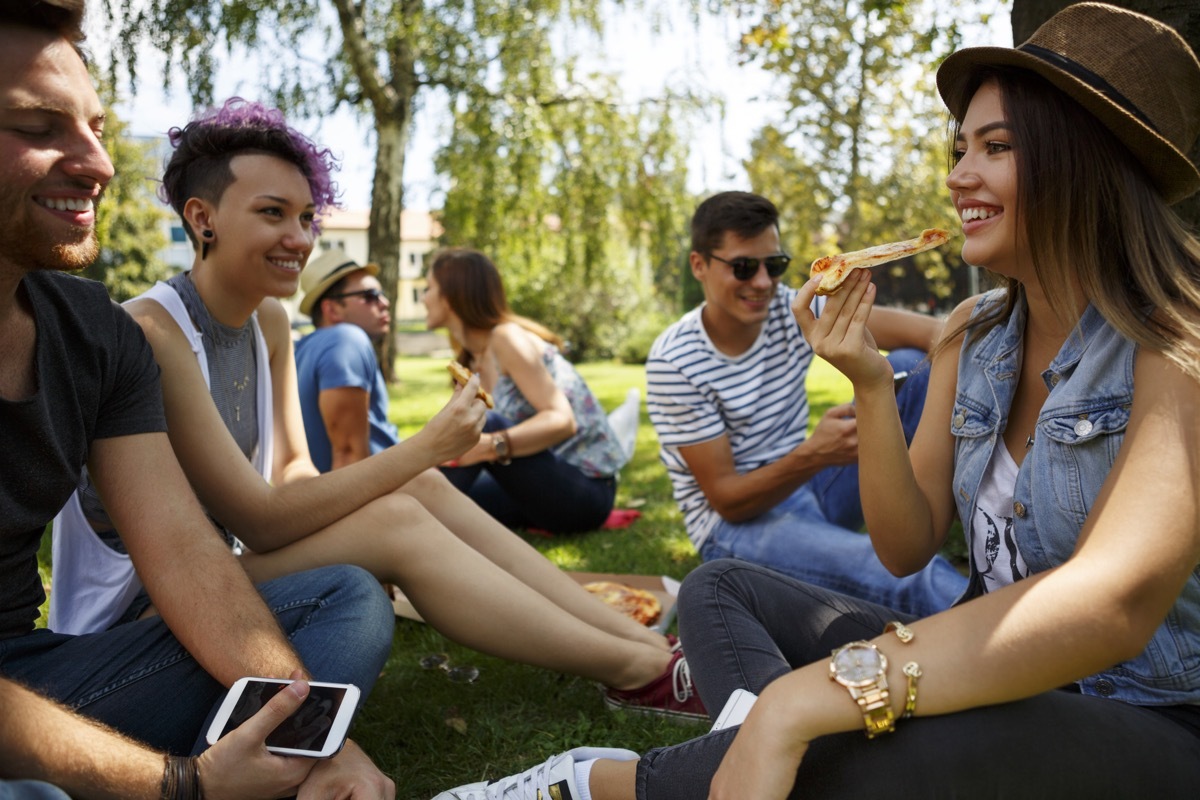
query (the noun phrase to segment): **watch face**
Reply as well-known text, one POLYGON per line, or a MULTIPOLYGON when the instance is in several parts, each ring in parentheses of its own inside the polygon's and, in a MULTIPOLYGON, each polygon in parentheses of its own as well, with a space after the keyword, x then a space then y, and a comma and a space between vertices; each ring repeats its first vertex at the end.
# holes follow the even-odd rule
POLYGON ((832 664, 838 679, 849 684, 870 683, 886 670, 883 656, 876 648, 865 643, 852 643, 834 653, 832 664))

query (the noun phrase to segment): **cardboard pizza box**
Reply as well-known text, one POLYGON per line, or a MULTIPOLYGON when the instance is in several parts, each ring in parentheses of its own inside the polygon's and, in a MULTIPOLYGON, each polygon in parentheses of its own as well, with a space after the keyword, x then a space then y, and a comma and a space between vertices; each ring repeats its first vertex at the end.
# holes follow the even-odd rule
MULTIPOLYGON (((679 581, 666 576, 655 576, 628 574, 581 572, 567 571, 569 575, 582 585, 593 581, 612 581, 625 584, 632 587, 649 591, 658 599, 662 607, 662 612, 658 621, 650 628, 661 633, 665 632, 674 620, 676 613, 676 598, 679 586, 679 581)), ((408 599, 397 587, 389 587, 392 594, 393 607, 397 616, 417 621, 424 621, 408 599)))

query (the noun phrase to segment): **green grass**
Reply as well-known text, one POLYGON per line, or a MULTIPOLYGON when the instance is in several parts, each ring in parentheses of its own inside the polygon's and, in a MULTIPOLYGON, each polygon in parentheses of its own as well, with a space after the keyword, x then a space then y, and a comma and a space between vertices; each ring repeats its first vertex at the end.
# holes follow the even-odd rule
MULTIPOLYGON (((605 710, 597 686, 586 680, 495 659, 452 644, 426 625, 398 618, 392 654, 368 702, 356 722, 353 735, 382 769, 396 780, 398 798, 427 798, 447 787, 472 780, 519 771, 559 751, 581 745, 629 747, 640 752, 692 738, 706 728, 701 725, 684 725, 605 710), (441 671, 425 671, 417 663, 424 655, 446 651, 455 663, 479 666, 482 675, 475 684, 452 684, 441 671)), ((557 564, 568 569, 669 575, 680 579, 700 563, 671 496, 670 481, 658 458, 656 437, 646 415, 644 402, 634 459, 622 470, 617 507, 638 507, 644 515, 629 529, 550 538, 525 535, 527 540, 557 564)), ((446 402, 451 390, 443 359, 403 358, 397 361, 398 384, 391 391, 391 416, 404 435, 414 433, 446 402)), ((595 362, 579 369, 605 408, 618 406, 629 388, 637 385, 645 398, 644 370, 639 366, 595 362)), ((814 425, 827 408, 851 397, 849 382, 820 360, 815 361, 807 381, 814 425)), ((41 560, 48 565, 48 547, 41 560)), ((548 640, 546 647, 562 646, 548 640)))
MULTIPOLYGON (((606 711, 595 685, 581 679, 501 661, 453 645, 426 626, 399 619, 391 659, 357 725, 355 735, 380 766, 395 778, 400 798, 426 798, 454 784, 519 771, 559 751, 580 745, 619 746, 641 751, 686 740, 705 730, 704 726, 678 724, 606 711), (447 651, 455 663, 470 663, 482 668, 479 682, 469 685, 452 684, 439 672, 424 672, 417 663, 424 654, 447 651)), ((617 507, 637 506, 644 515, 629 529, 550 538, 526 536, 527 540, 561 567, 578 570, 669 575, 680 579, 701 562, 687 537, 643 402, 635 458, 622 470, 617 507)), ((412 434, 444 404, 451 391, 443 359, 408 358, 397 361, 398 383, 391 392, 391 417, 403 434, 412 434)), ((646 396, 643 367, 610 363, 582 364, 580 371, 605 408, 615 408, 634 385, 646 396)), ((808 383, 814 423, 827 408, 850 398, 850 384, 828 365, 815 362, 808 383)))

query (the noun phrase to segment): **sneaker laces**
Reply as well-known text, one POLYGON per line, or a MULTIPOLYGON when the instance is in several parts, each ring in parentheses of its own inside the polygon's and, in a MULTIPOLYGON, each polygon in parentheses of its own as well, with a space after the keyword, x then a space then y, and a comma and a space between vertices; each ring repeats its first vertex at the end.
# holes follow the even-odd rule
POLYGON ((548 779, 548 773, 558 756, 556 756, 524 772, 507 777, 487 786, 484 791, 483 800, 538 800, 551 797, 548 779))
POLYGON ((686 657, 680 657, 674 665, 672 677, 672 687, 674 696, 677 702, 684 703, 695 693, 689 666, 686 657))

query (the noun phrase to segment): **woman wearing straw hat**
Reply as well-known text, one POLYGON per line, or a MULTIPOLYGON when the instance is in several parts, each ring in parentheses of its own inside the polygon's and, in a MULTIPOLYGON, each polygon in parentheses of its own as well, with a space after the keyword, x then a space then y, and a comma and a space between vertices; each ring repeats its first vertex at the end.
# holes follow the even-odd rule
POLYGON ((701 696, 716 711, 737 688, 760 694, 744 724, 638 758, 624 751, 572 751, 493 787, 467 786, 444 797, 503 797, 499 786, 589 785, 592 798, 973 797, 1194 797, 1200 782, 1200 421, 1200 244, 1169 206, 1200 189, 1200 174, 1184 155, 1200 133, 1200 63, 1176 32, 1148 17, 1090 2, 1062 10, 1017 49, 971 48, 950 56, 938 71, 938 87, 957 124, 949 189, 962 221, 964 259, 1001 275, 1004 286, 958 307, 935 354, 924 417, 907 453, 892 397, 891 371, 864 328, 876 292, 865 269, 830 299, 819 321, 807 312, 816 282, 801 290, 794 311, 809 341, 855 384, 864 511, 879 558, 899 575, 913 572, 932 558, 956 515, 962 519, 972 558, 967 596, 946 612, 918 621, 745 564, 712 561, 687 578, 680 598, 681 624, 701 696))
MULTIPOLYGON (((227 533, 248 547, 241 562, 257 582, 330 564, 352 563, 401 588, 426 620, 454 641, 496 656, 586 677, 606 684, 608 705, 673 716, 705 716, 691 685, 686 660, 674 642, 606 606, 454 488, 435 468, 478 442, 485 412, 474 376, 420 432, 380 453, 322 475, 309 458, 298 400, 289 322, 277 298, 292 296, 313 246, 315 217, 334 200, 330 154, 287 125, 281 112, 235 98, 170 133, 174 149, 163 179, 164 194, 182 218, 195 247, 193 268, 131 302, 128 309, 144 330, 159 364, 171 443, 198 497, 227 533)), ((55 560, 55 596, 89 597, 88 609, 68 609, 81 615, 105 605, 106 617, 83 616, 85 625, 104 627, 144 615, 147 602, 100 499, 83 491, 73 500, 70 544, 80 568, 67 573, 76 584, 60 593, 60 561, 55 560)))

